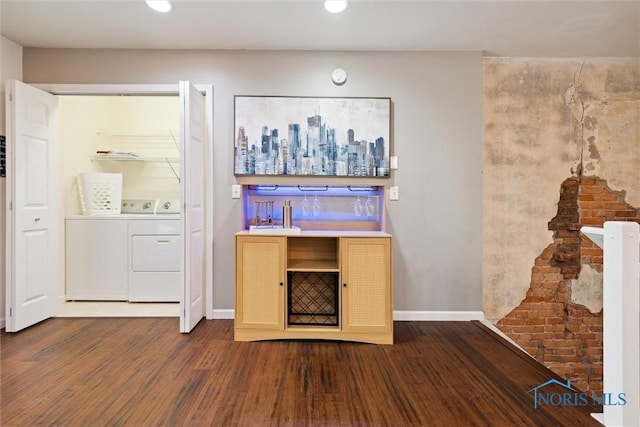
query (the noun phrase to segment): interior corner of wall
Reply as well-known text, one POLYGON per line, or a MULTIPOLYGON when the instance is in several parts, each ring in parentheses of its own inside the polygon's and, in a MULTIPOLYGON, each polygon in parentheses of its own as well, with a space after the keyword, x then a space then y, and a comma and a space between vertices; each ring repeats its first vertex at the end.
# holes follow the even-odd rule
POLYGON ((524 280, 526 276, 523 272, 523 277, 519 281, 517 277, 501 277, 499 282, 491 283, 487 286, 483 286, 483 311, 485 315, 485 319, 495 324, 505 317, 521 304, 524 300, 530 287, 530 283, 524 280), (523 283, 523 285, 517 287, 513 286, 505 289, 505 283, 523 283))

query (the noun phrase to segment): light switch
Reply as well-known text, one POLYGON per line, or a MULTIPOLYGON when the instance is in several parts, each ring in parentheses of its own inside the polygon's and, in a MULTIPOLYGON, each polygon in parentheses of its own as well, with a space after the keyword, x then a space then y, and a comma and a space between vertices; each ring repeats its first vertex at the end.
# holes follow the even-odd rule
POLYGON ((390 159, 390 169, 394 170, 398 169, 398 157, 396 156, 391 156, 390 159))
POLYGON ((232 189, 231 194, 232 199, 239 199, 241 196, 241 185, 232 185, 232 189))
POLYGON ((400 200, 399 199, 399 187, 395 186, 389 188, 389 200, 394 201, 400 200))

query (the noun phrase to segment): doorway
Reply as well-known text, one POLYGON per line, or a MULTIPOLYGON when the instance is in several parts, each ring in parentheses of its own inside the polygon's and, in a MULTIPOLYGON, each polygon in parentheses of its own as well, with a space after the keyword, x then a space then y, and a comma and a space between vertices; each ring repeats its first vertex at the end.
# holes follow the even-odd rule
MULTIPOLYGON (((60 225, 66 230, 65 239, 61 242, 60 253, 66 255, 62 268, 66 277, 59 294, 66 295, 66 301, 57 308, 56 317, 148 316, 179 317, 179 282, 177 277, 172 277, 173 296, 163 298, 150 292, 144 302, 129 301, 127 292, 128 268, 118 269, 120 265, 130 266, 129 239, 125 240, 124 231, 128 219, 126 201, 180 200, 180 98, 176 95, 146 96, 98 95, 58 95, 60 140, 59 147, 59 180, 63 206, 62 217, 66 224, 60 225), (123 204, 121 215, 110 215, 107 221, 97 218, 93 222, 84 217, 77 179, 80 174, 99 174, 104 173, 121 175, 122 185, 117 202, 123 204), (99 254, 104 260, 92 267, 91 257, 99 254), (96 228, 111 227, 110 233, 88 232, 96 228), (119 239, 117 232, 123 228, 123 236, 119 239), (82 223, 82 233, 74 231, 82 223), (84 256, 84 252, 94 252, 91 256, 84 256), (118 291, 124 287, 124 293, 118 291)), ((153 287, 154 277, 147 277, 148 287, 153 287)), ((163 281, 162 273, 157 273, 157 280, 163 281)), ((160 216, 148 221, 161 220, 160 216)), ((172 271, 164 275, 176 275, 172 271)))
MULTIPOLYGON (((213 133, 212 126, 213 89, 209 84, 197 88, 187 82, 180 82, 180 85, 40 85, 28 90, 47 92, 54 96, 75 95, 98 95, 103 97, 109 95, 132 96, 136 95, 155 96, 180 94, 180 126, 183 149, 191 152, 191 156, 183 156, 181 167, 191 175, 185 179, 176 172, 174 166, 169 165, 180 186, 180 207, 184 206, 184 214, 180 214, 180 222, 190 233, 186 234, 185 239, 199 238, 199 244, 189 241, 182 245, 186 252, 180 262, 184 276, 184 292, 180 310, 181 332, 189 332, 202 317, 212 318, 212 264, 207 253, 212 246, 211 218, 201 214, 213 204, 206 194, 211 194, 212 172, 212 155, 210 148, 213 133), (189 260, 189 249, 201 247, 202 253, 192 258, 200 260, 198 265, 189 260), (194 271, 201 275, 197 282, 188 278, 194 276, 194 271), (202 194, 193 199, 192 194, 202 194), (193 184, 200 188, 195 191, 193 184), (200 169, 197 175, 192 172, 200 169)), ((60 204, 67 204, 60 212, 60 217, 64 218, 70 212, 77 211, 77 197, 73 197, 75 187, 59 182, 65 193, 60 204)), ((72 144, 70 150, 60 150, 56 155, 63 153, 73 156, 85 157, 83 153, 78 154, 77 144, 72 144)), ((12 110, 20 111, 21 96, 14 96, 12 102, 12 110)), ((13 255, 10 271, 7 277, 11 278, 20 257, 13 255)), ((15 127, 13 136, 16 146, 22 146, 19 129, 15 127)), ((22 288, 12 279, 7 285, 8 293, 22 288)), ((69 158, 60 158, 61 167, 66 168, 68 163, 72 163, 69 158)), ((12 202, 17 190, 13 187, 10 195, 8 191, 8 202, 12 202)), ((12 304, 18 304, 7 297, 7 311, 11 313, 12 304)), ((52 279, 51 283, 64 285, 64 280, 52 279)), ((8 241, 9 252, 15 254, 15 247, 8 241)), ((54 290, 53 294, 57 294, 64 300, 64 292, 54 290)), ((76 122, 82 122, 83 117, 75 117, 76 122)), ((8 220, 10 224, 15 224, 13 216, 8 220)), ((26 90, 30 86, 19 83, 26 90)), ((64 238, 58 244, 64 247, 64 238)), ((171 187, 162 190, 172 192, 171 187)), ((9 93, 8 99, 12 99, 13 94, 9 93)), ((18 330, 13 327, 7 331, 18 330)), ((29 287, 29 281, 23 284, 29 287)), ((18 82, 11 84, 18 86, 18 82)))

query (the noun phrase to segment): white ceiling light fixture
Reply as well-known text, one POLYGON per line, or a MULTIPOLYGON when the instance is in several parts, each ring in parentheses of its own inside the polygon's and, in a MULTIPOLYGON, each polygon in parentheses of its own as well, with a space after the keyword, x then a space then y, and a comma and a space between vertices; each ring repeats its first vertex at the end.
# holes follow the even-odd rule
POLYGON ((172 10, 172 6, 169 0, 146 0, 146 4, 152 9, 158 12, 166 13, 172 10))
POLYGON ((348 4, 347 0, 327 0, 324 2, 324 6, 327 11, 331 13, 339 13, 343 11, 347 8, 347 4, 348 4))

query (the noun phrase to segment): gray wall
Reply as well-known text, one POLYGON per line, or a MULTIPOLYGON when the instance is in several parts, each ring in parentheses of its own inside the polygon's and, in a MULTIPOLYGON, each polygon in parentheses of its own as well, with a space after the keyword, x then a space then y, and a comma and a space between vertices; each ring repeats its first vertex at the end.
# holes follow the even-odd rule
MULTIPOLYGON (((399 157, 399 169, 392 172, 392 178, 356 182, 395 185, 400 188, 400 201, 387 202, 387 229, 394 237, 394 309, 406 311, 482 311, 482 248, 481 244, 482 186, 482 52, 352 52, 288 51, 207 51, 40 49, 24 48, 24 81, 28 83, 175 83, 180 80, 214 85, 214 241, 214 308, 220 310, 233 308, 234 255, 233 234, 239 229, 241 207, 238 201, 230 199, 230 185, 245 182, 233 176, 233 95, 265 95, 391 97, 393 104, 391 153, 399 157), (339 88, 330 81, 331 71, 337 67, 343 67, 348 73, 347 83, 339 88)), ((312 182, 333 183, 353 182, 342 179, 317 179, 312 182)), ((265 179, 266 183, 293 182, 281 179, 265 179)))

